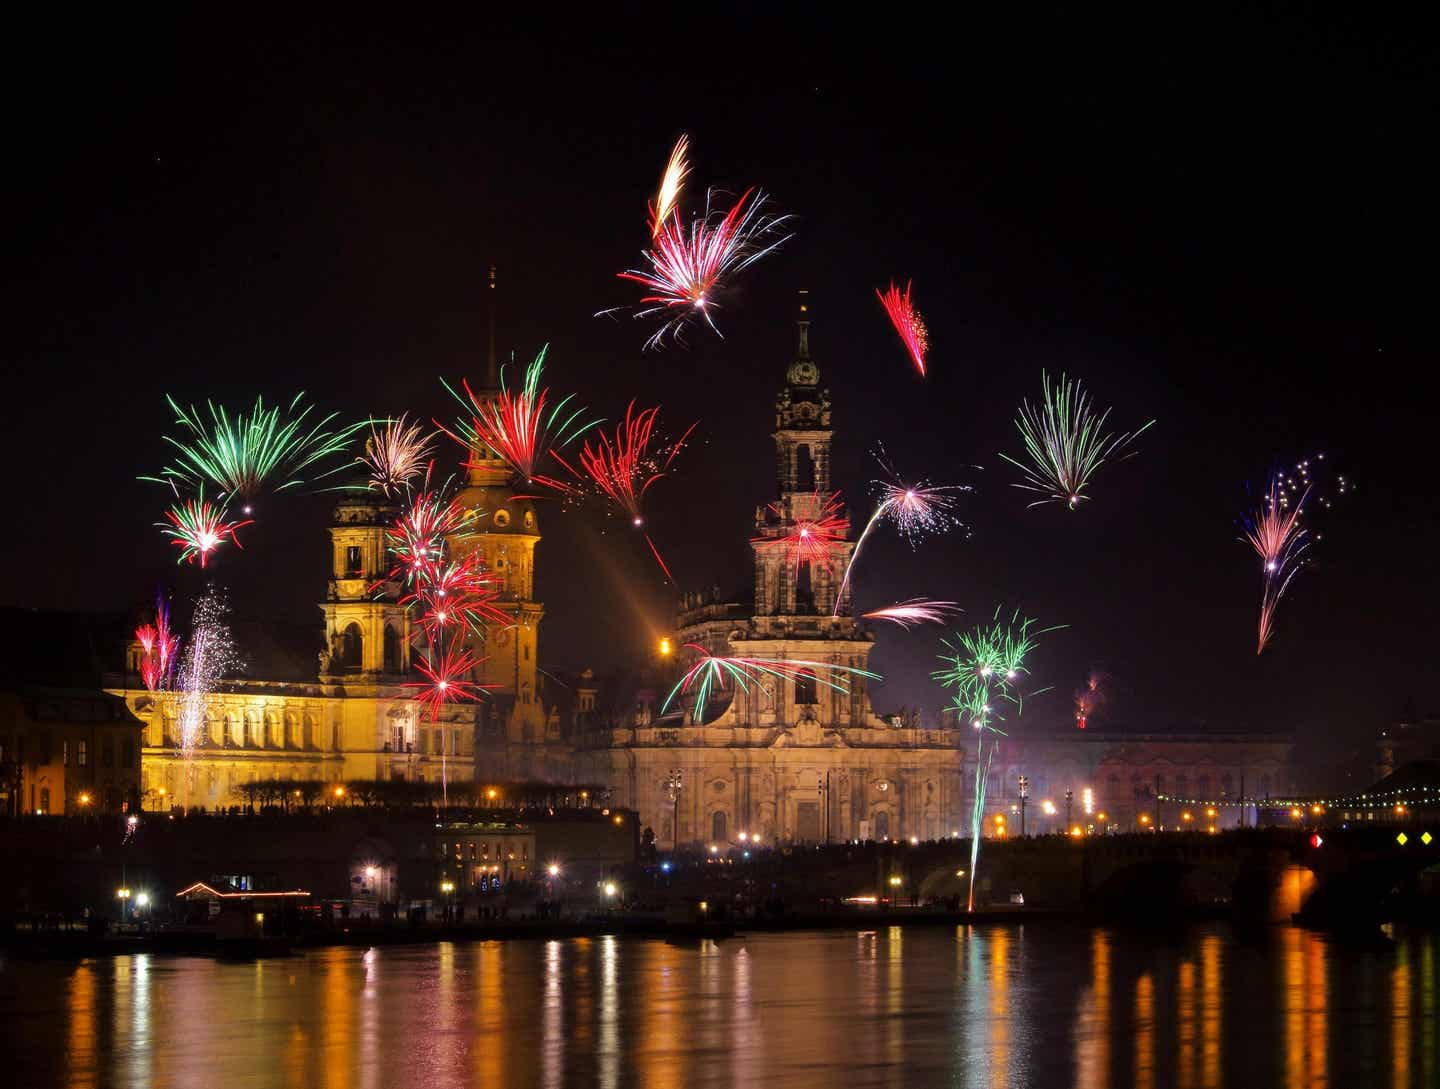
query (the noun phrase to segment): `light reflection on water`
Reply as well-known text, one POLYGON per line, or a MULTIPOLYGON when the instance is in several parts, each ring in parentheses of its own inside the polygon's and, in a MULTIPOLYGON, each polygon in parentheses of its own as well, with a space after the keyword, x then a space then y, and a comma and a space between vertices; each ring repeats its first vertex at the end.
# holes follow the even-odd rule
POLYGON ((303 957, 246 964, 144 955, 76 963, 0 962, 0 1041, 8 1058, 7 1083, 19 1086, 322 1086, 349 1089, 464 1086, 738 1087, 769 1083, 859 1086, 971 1085, 1196 1087, 1435 1086, 1437 1081, 1436 935, 1400 936, 1394 945, 1351 947, 1314 933, 1284 927, 1242 942, 1218 926, 1165 937, 1111 930, 1033 926, 776 934, 686 945, 613 938, 315 951, 303 957))

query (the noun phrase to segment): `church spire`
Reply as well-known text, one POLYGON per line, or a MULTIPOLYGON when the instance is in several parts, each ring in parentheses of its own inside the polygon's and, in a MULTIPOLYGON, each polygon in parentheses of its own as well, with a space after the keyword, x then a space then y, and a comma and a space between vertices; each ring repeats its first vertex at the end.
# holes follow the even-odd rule
POLYGON ((499 379, 497 365, 496 342, 496 306, 497 270, 493 263, 488 270, 488 285, 489 313, 487 371, 486 376, 486 387, 491 390, 499 390, 499 379))
POLYGON ((810 360, 810 352, 808 338, 810 321, 808 314, 808 289, 798 289, 799 307, 799 317, 797 321, 798 335, 798 345, 797 360, 810 360))

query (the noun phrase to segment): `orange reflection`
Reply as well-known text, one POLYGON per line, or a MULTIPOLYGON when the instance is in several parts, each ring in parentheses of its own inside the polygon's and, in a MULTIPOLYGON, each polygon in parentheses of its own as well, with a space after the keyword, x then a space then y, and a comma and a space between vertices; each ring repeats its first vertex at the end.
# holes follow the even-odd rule
POLYGON ((1425 934, 1421 946, 1420 1003, 1421 1007, 1421 1060, 1422 1084, 1432 1085, 1436 1083, 1436 1036, 1440 1028, 1437 1024, 1435 994, 1435 976, 1436 954, 1433 934, 1425 934))
POLYGON ((320 1020, 323 1029, 324 1051, 323 1076, 326 1089, 350 1089, 353 1063, 352 1036, 353 999, 347 971, 346 957, 354 955, 341 948, 334 948, 320 954, 325 960, 322 996, 323 1015, 320 1020))
POLYGON ((1391 977, 1391 1035, 1392 1081, 1395 1086, 1404 1088, 1410 1084, 1411 1044, 1411 977, 1408 942, 1402 942, 1397 946, 1395 964, 1391 977))
POLYGON ((1195 963, 1186 959, 1179 964, 1177 978, 1177 1084, 1180 1089, 1188 1089, 1195 1084, 1195 1062, 1196 1058, 1195 1035, 1195 963))
POLYGON ((643 1037, 637 1063, 638 1083, 660 1089, 671 1089, 684 1083, 687 1049, 678 1045, 686 1033, 681 1010, 688 983, 690 966, 679 948, 665 943, 646 943, 644 949, 649 962, 644 975, 653 982, 640 989, 641 1011, 637 1026, 643 1037))
POLYGON ((896 1068, 903 1064, 904 1050, 902 1033, 904 985, 903 974, 903 928, 893 925, 888 932, 886 968, 885 1006, 886 1016, 886 1061, 896 1068))
POLYGON ((1111 982, 1110 977, 1111 937, 1108 931, 1099 928, 1091 934, 1092 985, 1082 997, 1077 1017, 1076 1040, 1077 1085, 1102 1089, 1109 1085, 1111 1009, 1111 982))
POLYGON ((504 1084, 511 1074, 508 1061, 511 1034, 506 1031, 503 959, 504 942, 485 941, 480 943, 475 954, 476 966, 475 1026, 477 1037, 485 1043, 475 1049, 475 1064, 477 1083, 487 1085, 504 1084))
POLYGON ((1217 1089, 1221 1084, 1221 1070, 1223 1025, 1222 1016, 1224 999, 1221 990, 1221 940, 1218 934, 1210 933, 1202 938, 1200 949, 1201 975, 1201 1086, 1205 1089, 1217 1089))
POLYGON ((989 990, 990 998, 989 1038, 991 1083, 999 1089, 1009 1089, 1009 1019, 1012 1014, 1009 1001, 1009 950, 1010 934, 1007 928, 995 928, 989 936, 990 952, 989 990))
POLYGON ((67 1083, 71 1087, 87 1087, 96 1085, 96 1040, 97 1026, 96 983, 94 969, 87 963, 81 963, 71 977, 67 995, 68 1029, 67 1052, 69 1077, 67 1083))
POLYGON ((1327 1025, 1328 984, 1323 940, 1313 934, 1294 928, 1281 930, 1282 988, 1282 1006, 1284 1026, 1284 1083, 1288 1089, 1308 1089, 1328 1084, 1327 1025))
POLYGON ((1133 1079, 1135 1089, 1155 1089, 1155 1004, 1154 983, 1151 975, 1147 973, 1139 977, 1136 983, 1135 1002, 1135 1053, 1133 1079))

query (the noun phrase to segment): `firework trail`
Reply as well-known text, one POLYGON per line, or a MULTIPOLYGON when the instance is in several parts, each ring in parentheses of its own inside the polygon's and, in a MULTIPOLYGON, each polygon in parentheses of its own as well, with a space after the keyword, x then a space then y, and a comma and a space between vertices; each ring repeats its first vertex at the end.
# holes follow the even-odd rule
POLYGON ((903 296, 892 280, 887 292, 876 290, 876 294, 884 307, 912 360, 923 378, 927 372, 925 358, 929 348, 928 331, 919 312, 914 307, 911 300, 911 283, 907 282, 903 296))
POLYGON ((964 525, 954 513, 958 495, 974 491, 969 485, 932 485, 923 480, 910 484, 903 481, 888 460, 882 447, 874 454, 885 476, 872 482, 878 497, 877 507, 860 534, 846 568, 832 614, 838 616, 855 566, 863 546, 873 531, 884 522, 889 521, 913 548, 926 536, 942 533, 964 525))
POLYGON ((861 668, 807 660, 713 656, 700 644, 686 643, 683 647, 696 653, 699 658, 672 689, 662 706, 661 713, 665 713, 676 697, 694 693, 693 722, 702 722, 705 707, 716 692, 732 688, 741 692, 749 692, 751 685, 769 676, 791 682, 804 675, 834 691, 848 694, 850 681, 857 677, 881 681, 880 675, 861 668))
POLYGON ((548 349, 546 344, 526 369, 523 384, 519 390, 511 390, 505 384, 505 367, 501 369, 501 389, 495 394, 477 395, 463 379, 463 397, 441 378, 442 384, 469 414, 469 419, 459 419, 452 429, 435 420, 441 431, 465 447, 471 458, 482 457, 486 449, 502 460, 528 483, 555 485, 547 478, 537 476, 536 469, 544 454, 564 447, 600 421, 583 422, 584 407, 569 408, 573 395, 566 396, 547 410, 550 390, 540 388, 540 379, 548 349))
MULTIPOLYGON (((679 210, 672 212, 652 239, 652 249, 643 253, 648 267, 620 272, 619 277, 639 284, 649 292, 631 314, 639 320, 659 313, 666 316, 661 326, 645 343, 646 350, 661 346, 667 337, 680 341, 687 324, 697 315, 719 335, 710 313, 726 281, 773 251, 791 236, 780 234, 789 217, 766 214, 766 194, 751 187, 723 214, 712 206, 716 190, 707 191, 705 214, 692 220, 688 229, 681 225, 679 210)), ((597 316, 616 312, 617 307, 597 312, 597 316)))
POLYGON ((681 134, 673 149, 662 178, 661 184, 650 210, 652 238, 658 235, 665 223, 675 210, 684 181, 690 169, 686 156, 688 151, 688 136, 681 134))
POLYGON ((994 723, 999 717, 995 704, 1001 700, 1021 706, 1020 682, 1029 672, 1024 662, 1035 647, 1037 636, 1056 629, 1033 630, 1033 619, 1021 619, 1018 611, 1007 621, 1001 619, 998 607, 991 623, 942 641, 946 651, 938 656, 946 666, 932 675, 946 687, 955 689, 954 707, 968 718, 977 735, 977 758, 971 826, 972 840, 967 911, 973 911, 973 897, 983 823, 988 770, 997 742, 995 738, 1003 734, 994 723))
MULTIPOLYGON (((1043 494, 1043 498, 1030 503, 1031 507, 1054 501, 1064 502, 1071 510, 1088 497, 1083 493, 1090 479, 1105 462, 1118 454, 1156 421, 1150 420, 1134 432, 1116 435, 1103 433, 1109 408, 1097 416, 1080 384, 1061 375, 1060 383, 1052 387, 1046 374, 1042 372, 1043 397, 1039 406, 1033 406, 1026 399, 1015 422, 1026 449, 1028 461, 1021 461, 1002 453, 1000 457, 1021 469, 1026 479, 1014 486, 1043 494)), ((1122 456, 1134 456, 1134 450, 1122 456)))
MULTIPOLYGON (((828 569, 833 568, 832 554, 838 546, 843 546, 850 525, 838 490, 828 496, 815 492, 813 505, 817 513, 813 516, 799 517, 789 524, 785 535, 777 537, 765 536, 752 538, 752 543, 758 548, 770 550, 780 548, 788 552, 790 565, 797 570, 802 562, 820 563, 828 569)), ((767 509, 784 524, 790 520, 782 502, 768 504, 767 509)))
MULTIPOLYGON (((592 487, 601 499, 627 517, 635 528, 644 528, 643 500, 649 488, 668 473, 675 458, 699 422, 693 423, 673 444, 660 440, 656 430, 659 407, 635 412, 635 402, 631 401, 621 422, 616 427, 613 439, 604 431, 598 432, 595 440, 586 439, 577 458, 579 470, 557 453, 552 454, 576 479, 592 487)), ((646 531, 645 539, 666 577, 670 579, 670 572, 653 540, 646 531)))
POLYGON ((1106 701, 1106 694, 1102 686, 1106 678, 1102 672, 1090 671, 1085 687, 1076 691, 1074 698, 1076 728, 1086 730, 1089 717, 1106 701))
POLYGON ((233 522, 225 521, 227 513, 223 505, 215 505, 204 499, 203 488, 197 497, 183 500, 164 513, 171 524, 157 523, 163 534, 172 538, 172 543, 182 549, 176 563, 189 562, 193 564, 198 557, 202 569, 206 567, 211 554, 228 539, 238 548, 242 547, 236 533, 238 529, 253 523, 250 519, 233 522))
POLYGON ((388 496, 407 487, 410 481, 423 474, 433 453, 434 433, 425 433, 418 423, 409 423, 405 412, 397 419, 372 422, 370 432, 365 442, 364 453, 356 460, 367 467, 369 474, 368 487, 379 491, 388 496))
POLYGON ((890 621, 907 630, 923 623, 945 624, 955 613, 963 611, 956 603, 947 601, 932 601, 919 598, 913 598, 900 603, 862 614, 862 619, 890 621))
MULTIPOLYGON (((166 398, 188 436, 184 439, 162 436, 175 450, 175 463, 164 468, 159 476, 141 479, 197 489, 207 482, 220 489, 221 499, 238 498, 248 505, 263 490, 281 491, 304 484, 302 475, 329 459, 345 453, 353 436, 370 421, 363 421, 342 427, 335 424, 338 414, 330 413, 307 430, 305 424, 313 406, 303 405, 304 392, 298 393, 286 409, 264 407, 263 398, 257 398, 251 411, 232 414, 208 401, 208 421, 195 406, 184 408, 171 397, 166 398)), ((323 477, 343 467, 344 461, 317 475, 323 477)))
POLYGON ((228 622, 229 604, 222 593, 211 587, 196 602, 192 618, 190 637, 180 661, 175 683, 178 703, 178 721, 181 747, 187 756, 209 740, 205 735, 206 710, 209 697, 225 677, 243 669, 243 663, 235 648, 228 622))

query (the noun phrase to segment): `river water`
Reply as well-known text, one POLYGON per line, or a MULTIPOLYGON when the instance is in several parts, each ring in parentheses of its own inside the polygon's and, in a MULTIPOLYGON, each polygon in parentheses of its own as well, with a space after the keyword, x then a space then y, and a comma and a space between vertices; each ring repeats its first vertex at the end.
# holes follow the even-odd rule
POLYGON ((1167 934, 1033 925, 769 934, 687 945, 614 938, 320 950, 293 958, 245 963, 141 955, 72 963, 0 961, 0 1038, 6 1069, 0 1081, 15 1086, 331 1087, 335 1089, 474 1086, 800 1086, 1193 1087, 1440 1086, 1437 1004, 1440 937, 1431 932, 1357 946, 1289 927, 1239 939, 1219 924, 1167 934))

